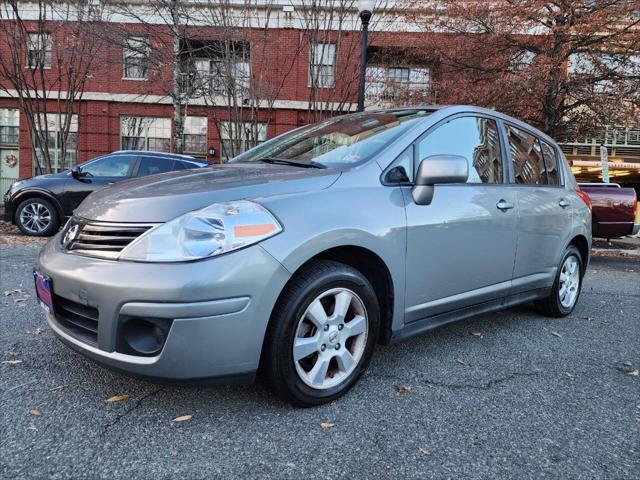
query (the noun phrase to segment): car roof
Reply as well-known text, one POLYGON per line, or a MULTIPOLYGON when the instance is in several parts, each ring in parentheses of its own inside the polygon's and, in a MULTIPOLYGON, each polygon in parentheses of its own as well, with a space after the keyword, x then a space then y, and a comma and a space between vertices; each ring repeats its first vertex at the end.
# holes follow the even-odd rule
POLYGON ((175 160, 176 159, 187 161, 200 164, 206 165, 209 163, 207 162, 189 155, 179 154, 173 153, 152 151, 130 150, 118 150, 106 155, 111 155, 130 154, 142 156, 164 158, 171 159, 175 160))
POLYGON ((381 112, 379 113, 388 112, 409 111, 422 110, 426 111, 437 112, 442 116, 448 116, 463 113, 477 113, 495 117, 531 132, 540 137, 549 143, 556 144, 555 140, 543 132, 531 125, 508 115, 501 113, 495 110, 469 105, 429 105, 411 106, 395 108, 390 108, 375 110, 366 110, 366 113, 381 112))

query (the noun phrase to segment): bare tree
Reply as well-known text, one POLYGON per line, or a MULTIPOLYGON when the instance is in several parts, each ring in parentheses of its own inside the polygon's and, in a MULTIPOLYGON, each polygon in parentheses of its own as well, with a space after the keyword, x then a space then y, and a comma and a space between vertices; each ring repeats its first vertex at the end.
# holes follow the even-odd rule
POLYGON ((0 89, 18 100, 18 106, 28 125, 32 147, 38 159, 37 166, 38 173, 48 173, 62 167, 70 147, 74 147, 75 137, 71 131, 74 126, 74 114, 83 95, 86 83, 98 66, 96 55, 101 47, 100 36, 95 33, 104 27, 102 23, 94 20, 93 13, 85 0, 58 2, 39 0, 27 6, 16 0, 6 0, 0 6, 0 78, 0 89), (55 155, 52 151, 52 142, 58 147, 55 155))
POLYGON ((570 0, 560 1, 528 0, 503 0, 482 2, 457 0, 441 0, 435 9, 432 2, 411 2, 412 12, 408 17, 410 21, 422 26, 426 33, 423 48, 438 59, 440 76, 436 85, 439 103, 471 103, 499 109, 537 125, 549 134, 561 138, 604 125, 615 124, 630 118, 632 107, 638 105, 640 90, 640 19, 637 2, 625 0, 570 0))

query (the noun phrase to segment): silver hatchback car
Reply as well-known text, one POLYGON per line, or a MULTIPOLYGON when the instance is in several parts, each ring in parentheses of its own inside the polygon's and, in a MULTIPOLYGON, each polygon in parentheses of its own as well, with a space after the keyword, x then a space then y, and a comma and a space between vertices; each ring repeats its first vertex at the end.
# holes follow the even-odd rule
POLYGON ((251 382, 260 370, 278 395, 297 405, 309 406, 331 401, 349 390, 368 366, 376 344, 394 342, 470 316, 534 300, 545 315, 566 316, 576 306, 591 247, 591 216, 588 198, 579 190, 562 152, 550 137, 519 121, 493 111, 464 106, 384 110, 346 115, 294 130, 266 142, 220 166, 162 174, 119 183, 93 193, 79 207, 63 230, 42 249, 34 275, 39 299, 47 311, 49 325, 60 339, 81 353, 109 367, 156 379, 200 381, 251 382))

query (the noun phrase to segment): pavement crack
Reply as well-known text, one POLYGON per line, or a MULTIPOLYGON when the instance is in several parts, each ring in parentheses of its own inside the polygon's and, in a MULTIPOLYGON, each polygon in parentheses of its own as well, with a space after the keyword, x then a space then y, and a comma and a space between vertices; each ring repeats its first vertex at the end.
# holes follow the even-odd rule
POLYGON ((488 390, 496 386, 519 377, 524 377, 537 376, 543 373, 541 370, 535 370, 530 372, 515 372, 503 377, 491 380, 483 384, 469 383, 449 383, 433 381, 428 379, 423 379, 428 385, 438 387, 451 389, 455 390, 460 389, 469 389, 488 390))
POLYGON ((119 423, 122 419, 130 414, 136 410, 140 407, 143 401, 157 394, 165 387, 161 387, 139 398, 134 405, 134 406, 117 415, 113 421, 108 423, 103 426, 100 436, 104 436, 110 429, 119 423))

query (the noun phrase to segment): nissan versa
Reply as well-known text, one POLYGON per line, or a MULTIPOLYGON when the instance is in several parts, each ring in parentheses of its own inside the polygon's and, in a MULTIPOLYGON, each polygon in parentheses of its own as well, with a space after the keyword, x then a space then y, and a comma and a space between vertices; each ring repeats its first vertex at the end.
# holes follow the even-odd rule
POLYGON ((69 346, 109 367, 156 379, 251 382, 259 370, 281 398, 306 407, 330 401, 347 392, 367 368, 376 344, 398 341, 459 319, 533 300, 545 315, 569 315, 578 300, 591 246, 591 217, 588 197, 580 191, 561 151, 551 138, 524 123, 495 112, 467 106, 370 111, 334 118, 281 135, 242 154, 225 165, 167 173, 121 182, 91 194, 76 210, 67 225, 42 250, 35 276, 37 291, 52 330, 69 346))

